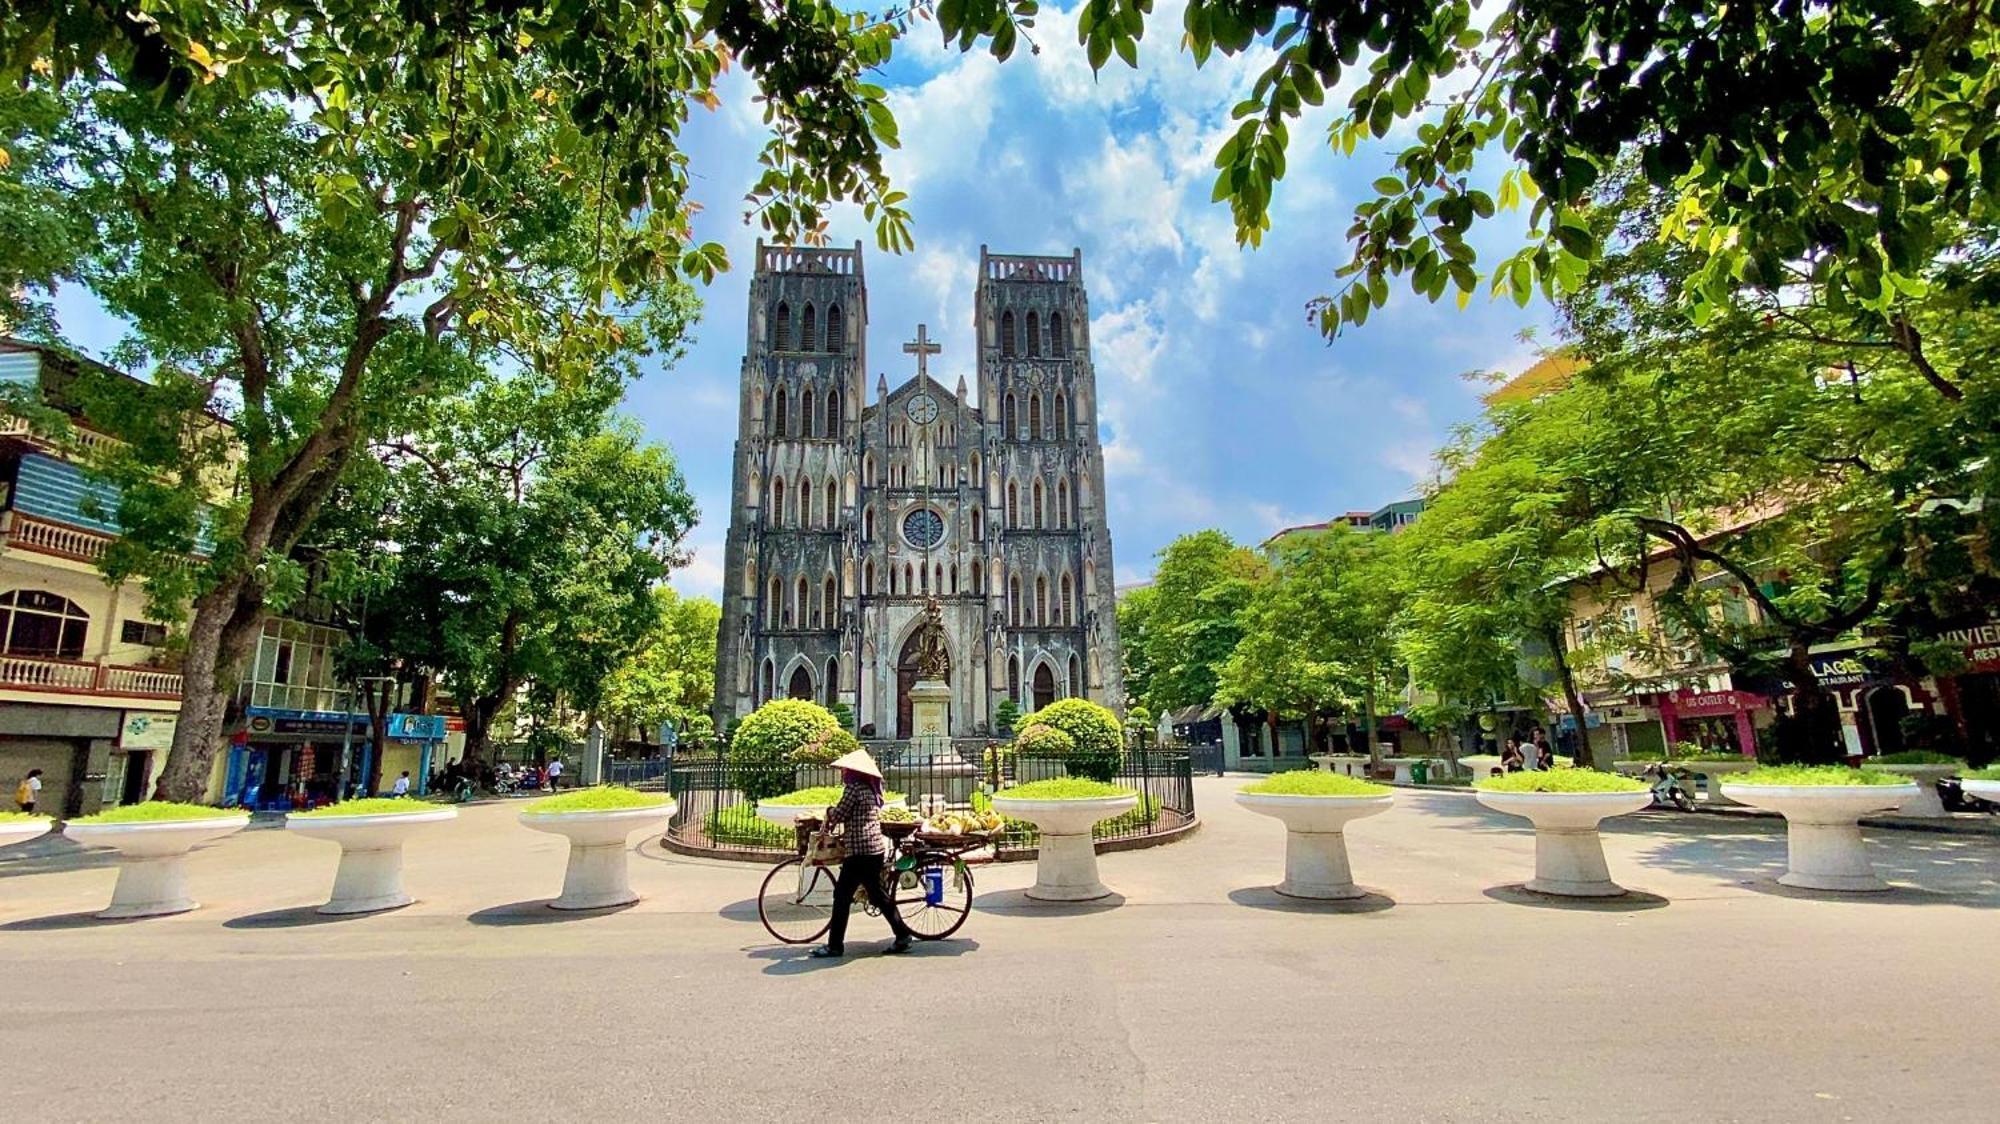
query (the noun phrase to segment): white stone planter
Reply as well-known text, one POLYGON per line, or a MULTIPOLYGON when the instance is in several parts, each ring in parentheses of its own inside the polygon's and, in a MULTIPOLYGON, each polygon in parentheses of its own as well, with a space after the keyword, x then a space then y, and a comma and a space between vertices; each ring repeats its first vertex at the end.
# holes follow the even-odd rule
POLYGON ((1365 778, 1367 770, 1367 758, 1363 756, 1319 754, 1309 758, 1320 766, 1321 770, 1337 774, 1365 778))
POLYGON ((1096 823, 1134 809, 1138 803, 1137 794, 1077 799, 1022 799, 1009 797, 1003 792, 993 796, 994 810, 1007 817, 1033 822, 1039 830, 1037 881, 1026 893, 1030 899, 1050 901, 1086 901, 1106 897, 1112 892, 1100 881, 1092 828, 1096 823))
POLYGON ((1904 816, 1926 818, 1943 818, 1949 816, 1938 793, 1937 782, 1963 771, 1965 767, 1962 763, 1905 765, 1865 762, 1863 766, 1871 770, 1910 778, 1917 786, 1917 794, 1902 804, 1897 813, 1904 816))
POLYGON ((1393 803, 1393 793, 1374 796, 1315 796, 1238 792, 1234 799, 1246 809, 1281 820, 1287 831, 1285 878, 1276 888, 1277 893, 1292 897, 1326 900, 1352 899, 1367 893, 1354 883, 1344 837, 1345 826, 1354 820, 1387 811, 1393 803))
POLYGON ((1412 765, 1426 759, 1398 756, 1389 756, 1382 759, 1384 764, 1392 765, 1395 771, 1393 780, 1398 783, 1413 783, 1412 765))
POLYGON ((565 836, 570 841, 568 860, 562 893, 548 904, 553 908, 565 910, 600 909, 637 902, 638 896, 630 887, 625 843, 631 834, 640 830, 663 831, 676 808, 674 801, 639 808, 561 813, 520 812, 519 821, 531 829, 565 836))
POLYGON ((1895 810, 1917 793, 1915 784, 1881 785, 1778 786, 1726 784, 1729 797, 1741 803, 1780 813, 1787 821, 1788 872, 1777 880, 1784 885, 1800 888, 1845 891, 1883 891, 1889 887, 1876 876, 1867 856, 1858 821, 1862 816, 1895 810))
POLYGON ((187 890, 186 856, 195 846, 233 834, 250 823, 248 812, 235 815, 194 820, 117 823, 67 823, 63 834, 86 846, 110 847, 120 853, 120 869, 110 905, 95 916, 106 919, 134 918, 186 912, 199 906, 187 890))
POLYGON ((1487 779, 1501 771, 1501 757, 1490 754, 1479 754, 1458 757, 1459 769, 1473 780, 1487 779))
POLYGON ((25 842, 46 834, 53 826, 55 822, 53 818, 44 817, 36 819, 0 822, 0 846, 25 842))
POLYGON ((441 807, 429 811, 367 815, 317 816, 288 815, 286 827, 293 832, 339 844, 341 852, 330 897, 316 912, 331 915, 365 913, 400 907, 415 900, 405 891, 403 877, 403 847, 408 837, 425 826, 457 819, 457 808, 441 807))
MULTIPOLYGON (((800 817, 806 815, 823 816, 829 805, 774 804, 767 801, 760 801, 755 809, 758 818, 786 827, 793 827, 800 817)), ((884 802, 884 807, 907 808, 907 797, 898 797, 884 802)))
POLYGON ((1578 897, 1611 897, 1627 892, 1611 879, 1597 828, 1602 819, 1646 808, 1652 800, 1650 791, 1595 793, 1537 792, 1498 792, 1475 789, 1478 800, 1492 809, 1531 820, 1535 830, 1536 858, 1535 878, 1526 884, 1527 889, 1544 894, 1578 897))
POLYGON ((1962 779, 1961 790, 1965 794, 1992 802, 2000 803, 2000 780, 1962 779))

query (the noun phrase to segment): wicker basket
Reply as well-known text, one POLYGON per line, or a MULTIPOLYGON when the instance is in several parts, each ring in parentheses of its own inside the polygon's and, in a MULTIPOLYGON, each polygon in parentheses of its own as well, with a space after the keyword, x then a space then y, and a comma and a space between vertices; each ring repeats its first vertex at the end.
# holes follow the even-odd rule
POLYGON ((887 838, 893 841, 900 841, 918 830, 922 825, 917 821, 906 821, 900 822, 884 821, 879 824, 882 834, 887 838))

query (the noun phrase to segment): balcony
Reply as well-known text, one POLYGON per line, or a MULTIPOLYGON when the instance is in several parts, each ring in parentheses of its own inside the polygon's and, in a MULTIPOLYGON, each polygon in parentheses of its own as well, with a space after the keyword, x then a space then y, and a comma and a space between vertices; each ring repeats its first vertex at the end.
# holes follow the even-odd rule
POLYGON ((95 563, 101 559, 113 537, 109 535, 27 515, 17 511, 0 511, 0 548, 16 548, 88 563, 95 563))
POLYGON ((37 656, 0 655, 0 690, 8 690, 129 698, 178 699, 181 694, 182 679, 180 673, 154 668, 125 666, 37 656))

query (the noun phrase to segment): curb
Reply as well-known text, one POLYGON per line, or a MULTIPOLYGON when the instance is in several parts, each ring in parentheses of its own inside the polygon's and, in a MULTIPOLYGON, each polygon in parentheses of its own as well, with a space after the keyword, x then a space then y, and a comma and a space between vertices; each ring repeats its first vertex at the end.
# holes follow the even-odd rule
MULTIPOLYGON (((2000 837, 2000 814, 1949 813, 1947 818, 1865 817, 1858 822, 1864 827, 1935 834, 2000 837)), ((1719 808, 1698 803, 1693 813, 1674 812, 1683 815, 1711 815, 1722 819, 1741 818, 1783 820, 1779 813, 1746 807, 1736 808, 1719 808)), ((1399 782, 1376 782, 1388 784, 1395 788, 1421 791, 1472 794, 1473 790, 1469 786, 1447 785, 1423 785, 1399 782)))

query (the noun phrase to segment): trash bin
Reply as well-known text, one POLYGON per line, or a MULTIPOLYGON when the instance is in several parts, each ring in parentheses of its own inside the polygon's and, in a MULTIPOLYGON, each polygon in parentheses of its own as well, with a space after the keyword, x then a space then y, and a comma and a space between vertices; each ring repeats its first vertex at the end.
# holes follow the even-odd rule
POLYGON ((1411 775, 1415 784, 1428 784, 1428 772, 1430 764, 1429 760, 1419 760, 1411 764, 1411 775))

